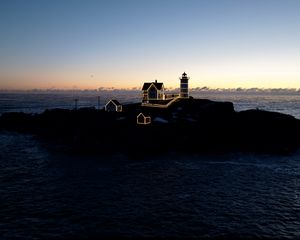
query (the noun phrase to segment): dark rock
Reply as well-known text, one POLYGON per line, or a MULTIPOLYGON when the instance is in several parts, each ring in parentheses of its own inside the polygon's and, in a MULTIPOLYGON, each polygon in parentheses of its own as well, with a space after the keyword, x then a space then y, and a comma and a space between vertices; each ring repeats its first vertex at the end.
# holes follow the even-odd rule
POLYGON ((61 146, 70 150, 85 153, 97 152, 101 153, 124 152, 131 155, 141 156, 173 151, 194 153, 207 152, 247 151, 262 152, 285 153, 297 150, 300 146, 299 136, 300 130, 300 120, 286 114, 257 110, 251 110, 239 112, 235 112, 232 102, 218 102, 202 99, 182 99, 174 103, 168 108, 158 108, 142 106, 138 104, 123 105, 123 112, 107 112, 90 108, 74 110, 58 109, 47 110, 41 114, 7 113, 3 114, 0 119, 0 128, 7 130, 33 134, 42 139, 61 146), (138 125, 135 118, 141 112, 157 120, 148 125, 138 125))

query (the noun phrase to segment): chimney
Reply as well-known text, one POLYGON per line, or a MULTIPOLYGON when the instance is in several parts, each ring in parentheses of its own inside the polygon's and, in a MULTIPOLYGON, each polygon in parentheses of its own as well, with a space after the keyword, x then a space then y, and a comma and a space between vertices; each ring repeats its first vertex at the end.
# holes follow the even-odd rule
POLYGON ((157 80, 155 80, 155 83, 157 83, 157 80))

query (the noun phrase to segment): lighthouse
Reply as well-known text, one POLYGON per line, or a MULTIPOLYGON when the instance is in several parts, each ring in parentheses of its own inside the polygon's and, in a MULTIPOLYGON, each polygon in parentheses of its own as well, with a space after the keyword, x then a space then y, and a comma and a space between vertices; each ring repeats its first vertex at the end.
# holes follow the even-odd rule
POLYGON ((189 77, 186 76, 188 75, 184 72, 182 75, 182 77, 180 79, 180 98, 188 98, 189 96, 188 87, 188 83, 189 77))

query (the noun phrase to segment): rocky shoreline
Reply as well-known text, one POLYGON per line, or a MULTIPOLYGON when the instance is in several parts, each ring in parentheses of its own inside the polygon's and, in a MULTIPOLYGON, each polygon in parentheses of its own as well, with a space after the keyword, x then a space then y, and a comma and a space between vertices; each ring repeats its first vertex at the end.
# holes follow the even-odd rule
POLYGON ((4 113, 0 118, 0 129, 2 130, 33 134, 40 139, 74 152, 89 153, 124 153, 141 157, 147 155, 154 155, 171 152, 190 153, 220 153, 236 151, 249 152, 263 152, 279 154, 297 151, 300 147, 300 120, 285 114, 254 109, 236 112, 231 102, 217 102, 204 99, 195 99, 191 97, 187 99, 181 99, 167 108, 156 108, 142 105, 138 103, 123 105, 123 112, 107 112, 103 109, 99 110, 92 108, 83 108, 75 110, 59 109, 47 110, 40 114, 10 113, 4 113), (137 116, 140 112, 151 117, 151 124, 143 125, 137 124, 137 116))

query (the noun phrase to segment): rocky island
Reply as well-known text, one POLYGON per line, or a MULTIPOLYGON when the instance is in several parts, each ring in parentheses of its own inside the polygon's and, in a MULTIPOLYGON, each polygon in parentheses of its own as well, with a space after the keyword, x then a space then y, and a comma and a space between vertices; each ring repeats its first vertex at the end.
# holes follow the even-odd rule
POLYGON ((232 102, 217 102, 204 99, 189 98, 179 99, 167 108, 151 107, 139 103, 123 105, 121 112, 116 111, 112 112, 93 108, 83 108, 71 110, 63 109, 57 109, 47 110, 40 114, 10 113, 3 114, 0 119, 0 129, 32 134, 43 140, 65 149, 76 152, 103 153, 119 152, 139 156, 172 152, 193 153, 220 153, 232 151, 244 151, 278 153, 287 153, 295 151, 300 147, 299 137, 300 133, 300 120, 285 114, 254 109, 240 112, 235 112, 232 102), (151 123, 138 124, 140 112, 145 116, 151 116, 151 123))
POLYGON ((189 76, 184 72, 180 79, 180 93, 165 93, 164 83, 156 81, 144 83, 142 90, 142 103, 122 105, 115 99, 110 100, 103 109, 85 108, 69 110, 65 109, 57 109, 47 110, 40 114, 10 113, 3 114, 0 119, 0 129, 33 134, 39 138, 65 149, 75 152, 94 153, 125 153, 139 157, 171 152, 194 153, 220 153, 232 151, 245 151, 283 153, 295 152, 300 146, 300 120, 286 114, 265 111, 257 109, 236 112, 232 102, 218 102, 205 99, 196 99, 190 96, 188 86, 189 76))

